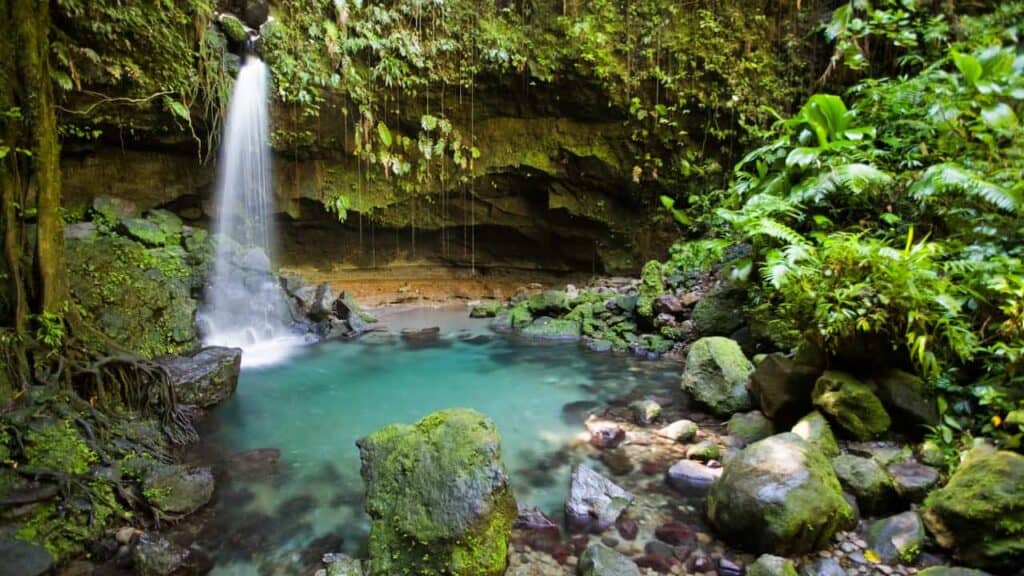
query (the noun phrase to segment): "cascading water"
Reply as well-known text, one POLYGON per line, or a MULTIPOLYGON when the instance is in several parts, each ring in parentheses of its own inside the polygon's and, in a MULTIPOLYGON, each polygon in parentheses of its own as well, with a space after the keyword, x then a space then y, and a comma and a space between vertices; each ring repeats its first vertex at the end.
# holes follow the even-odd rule
POLYGON ((288 330, 290 318, 287 300, 269 264, 273 238, 273 194, 271 179, 267 82, 267 67, 258 57, 248 55, 239 73, 232 92, 220 159, 215 224, 216 255, 212 278, 206 292, 206 305, 200 316, 200 326, 204 336, 204 344, 244 348, 243 365, 272 362, 281 357, 296 339, 288 330))

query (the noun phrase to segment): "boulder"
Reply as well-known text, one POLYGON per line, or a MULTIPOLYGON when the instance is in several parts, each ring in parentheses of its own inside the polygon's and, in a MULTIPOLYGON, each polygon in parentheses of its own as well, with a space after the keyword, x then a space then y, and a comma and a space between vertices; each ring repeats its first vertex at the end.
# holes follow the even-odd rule
POLYGON ((501 457, 500 440, 493 422, 484 415, 469 409, 450 409, 432 413, 413 425, 389 425, 358 441, 362 465, 361 472, 366 488, 365 507, 372 520, 369 542, 369 552, 374 574, 449 574, 457 576, 497 576, 503 573, 507 563, 508 541, 517 513, 517 507, 501 457))
POLYGON ((743 291, 731 285, 726 285, 714 289, 707 293, 695 306, 692 313, 692 318, 699 334, 703 336, 726 336, 732 334, 744 324, 744 316, 742 310, 744 299, 743 291))
POLYGON ((0 576, 41 576, 49 573, 54 564, 54 559, 46 549, 37 545, 19 540, 0 540, 0 565, 0 576))
POLYGON ((797 572, 793 563, 789 560, 785 558, 768 554, 763 554, 757 558, 754 562, 747 566, 746 572, 747 576, 797 576, 797 572))
POLYGON ((666 474, 666 482, 682 495, 687 496, 701 497, 706 496, 711 487, 722 475, 722 468, 711 468, 704 464, 693 460, 684 459, 671 466, 666 474))
POLYGON ((237 386, 239 375, 242 350, 237 348, 215 347, 207 347, 190 356, 177 356, 161 358, 157 362, 166 368, 171 382, 181 402, 202 407, 212 406, 225 400, 233 394, 237 386))
POLYGON ((896 492, 907 503, 919 503, 924 500, 929 491, 939 483, 939 474, 938 469, 915 462, 899 462, 888 465, 887 470, 892 479, 896 492))
POLYGON ((633 495, 584 464, 579 464, 574 469, 571 476, 570 491, 565 508, 567 525, 570 531, 597 533, 603 532, 613 524, 634 499, 633 495))
POLYGON ((193 469, 183 465, 157 464, 149 468, 142 480, 143 495, 152 506, 163 515, 170 517, 186 515, 196 511, 211 500, 214 489, 214 478, 210 469, 203 467, 193 469))
POLYGON ((813 393, 813 402, 818 408, 852 437, 859 440, 867 440, 883 433, 890 428, 891 421, 881 402, 868 385, 846 373, 837 371, 827 371, 816 381, 813 393))
POLYGON ((301 313, 314 322, 327 319, 331 314, 335 297, 332 289, 328 283, 322 283, 316 286, 304 286, 295 291, 294 297, 298 300, 301 313))
POLYGON ((755 411, 734 414, 730 419, 727 425, 728 434, 741 440, 743 445, 766 438, 774 434, 774 425, 766 416, 759 411, 755 411))
POLYGON ((816 378, 820 375, 820 371, 814 366, 799 363, 794 359, 779 353, 768 354, 755 368, 750 377, 750 391, 764 414, 781 426, 790 426, 799 418, 812 409, 811 396, 816 378))
POLYGON ((944 488, 931 493, 925 501, 923 517, 927 527, 941 546, 955 551, 957 556, 969 565, 1000 573, 1012 573, 1019 570, 1024 558, 1024 456, 1010 451, 997 451, 991 448, 979 447, 970 451, 944 488))
POLYGON ((703 440, 688 447, 686 451, 686 457, 693 460, 706 461, 718 459, 721 453, 719 446, 713 442, 708 440, 703 440))
POLYGON ((672 440, 678 442, 688 442, 695 437, 699 429, 698 425, 691 420, 683 419, 672 422, 654 432, 658 435, 672 440))
POLYGON ((100 196, 92 199, 92 211, 108 224, 115 223, 123 218, 138 218, 141 214, 140 210, 134 201, 122 198, 107 196, 100 196))
POLYGON ((685 369, 681 379, 681 387, 716 415, 723 417, 752 408, 752 403, 747 387, 748 379, 752 366, 736 342, 727 338, 719 337, 706 337, 698 340, 690 348, 685 369))
POLYGON ((933 426, 940 422, 936 400, 929 390, 924 380, 912 374, 899 370, 892 370, 877 379, 877 395, 893 416, 897 416, 895 422, 900 423, 900 427, 908 432, 915 433, 919 436, 924 432, 926 426, 933 426))
POLYGON ((528 325, 522 328, 521 334, 528 337, 549 340, 574 341, 580 340, 581 334, 580 324, 573 320, 557 319, 543 316, 534 320, 528 325))
POLYGON ((665 286, 663 274, 663 267, 661 263, 655 260, 651 260, 646 263, 642 270, 640 282, 638 290, 636 310, 638 315, 649 320, 653 318, 655 314, 654 307, 655 300, 665 292, 665 286))
POLYGON ((895 503, 896 496, 892 480, 883 468, 873 459, 846 454, 835 457, 832 461, 832 466, 842 486, 856 498, 860 511, 866 515, 871 516, 891 510, 895 503))
POLYGON ((481 302, 471 307, 470 314, 470 318, 494 318, 503 309, 503 305, 499 302, 491 301, 481 302))
POLYGON ((908 511, 903 513, 876 521, 870 525, 867 535, 867 541, 870 549, 876 552, 884 563, 891 564, 897 562, 909 564, 916 560, 921 548, 925 542, 925 532, 920 516, 915 511, 908 511))
POLYGON ((569 301, 567 295, 564 291, 552 290, 548 290, 531 296, 526 301, 527 308, 533 316, 552 315, 558 316, 569 311, 569 301))
POLYGON ((249 31, 246 25, 237 17, 232 14, 224 13, 218 17, 217 21, 221 31, 228 40, 235 44, 243 44, 249 39, 249 31))
POLYGON ((816 447, 827 457, 836 457, 839 453, 839 448, 828 421, 822 416, 820 412, 814 411, 805 416, 794 425, 791 431, 816 447))
POLYGON ((854 512, 844 498, 839 483, 827 459, 815 448, 793 433, 784 433, 756 442, 745 448, 727 462, 721 478, 710 489, 707 509, 708 517, 723 537, 753 552, 786 555, 806 553, 824 546, 836 531, 849 525, 854 512))
POLYGON ((578 576, 640 576, 639 568, 633 561, 611 548, 599 543, 595 543, 587 547, 580 557, 577 569, 578 576))

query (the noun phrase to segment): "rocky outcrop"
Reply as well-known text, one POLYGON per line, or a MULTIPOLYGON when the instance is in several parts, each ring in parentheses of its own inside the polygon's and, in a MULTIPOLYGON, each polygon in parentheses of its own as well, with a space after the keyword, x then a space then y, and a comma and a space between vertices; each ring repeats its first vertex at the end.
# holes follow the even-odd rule
POLYGON ((927 527, 941 546, 951 549, 967 564, 999 573, 1012 573, 1019 569, 1024 559, 1024 540, 1021 536, 1024 525, 1024 456, 1010 451, 999 451, 985 447, 972 449, 945 487, 932 493, 925 502, 923 517, 927 527))
POLYGON ((815 448, 793 433, 786 433, 770 437, 750 445, 726 463, 721 479, 713 485, 709 494, 707 511, 709 519, 721 535, 751 551, 784 555, 805 553, 824 546, 836 531, 848 525, 853 518, 853 511, 843 497, 839 483, 826 458, 815 448))
POLYGON ((484 415, 470 409, 452 409, 433 413, 413 425, 394 424, 383 428, 357 442, 362 463, 361 471, 366 487, 366 509, 372 520, 369 549, 374 574, 386 576, 412 573, 466 576, 498 576, 505 571, 511 528, 517 516, 517 507, 501 458, 500 441, 494 424, 484 415))
POLYGON ((699 402, 717 416, 726 417, 736 412, 750 410, 752 404, 747 387, 749 374, 753 367, 736 342, 727 338, 719 337, 705 337, 695 342, 688 353, 686 367, 681 380, 682 389, 690 394, 699 402))
POLYGON ((202 407, 208 407, 224 401, 234 393, 238 381, 242 351, 236 348, 214 347, 206 347, 191 356, 175 356, 158 359, 158 363, 165 368, 180 401, 202 407))
POLYGON ((813 404, 852 437, 859 440, 868 440, 885 432, 889 429, 891 422, 890 418, 884 407, 869 385, 844 372, 834 371, 827 371, 816 381, 813 393, 813 404))

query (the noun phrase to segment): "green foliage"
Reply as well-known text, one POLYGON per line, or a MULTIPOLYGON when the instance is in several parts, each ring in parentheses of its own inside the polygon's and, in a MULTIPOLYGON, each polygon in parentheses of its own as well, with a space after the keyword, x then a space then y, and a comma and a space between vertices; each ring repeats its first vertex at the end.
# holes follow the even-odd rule
POLYGON ((96 453, 88 447, 71 421, 64 419, 31 429, 26 433, 24 452, 26 467, 31 470, 49 471, 81 476, 87 473, 98 460, 96 453))

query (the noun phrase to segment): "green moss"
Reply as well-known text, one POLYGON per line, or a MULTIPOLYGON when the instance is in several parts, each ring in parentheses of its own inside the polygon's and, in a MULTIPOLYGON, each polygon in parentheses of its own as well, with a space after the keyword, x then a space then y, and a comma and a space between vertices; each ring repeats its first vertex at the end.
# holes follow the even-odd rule
POLYGON ((891 424, 890 418, 881 402, 868 385, 845 373, 837 371, 827 371, 816 381, 812 396, 814 404, 854 438, 861 440, 867 440, 877 436, 888 430, 891 424))
POLYGON ((29 518, 22 523, 15 533, 14 537, 43 547, 58 561, 84 552, 85 545, 100 538, 113 524, 115 519, 126 519, 129 515, 118 502, 110 485, 100 481, 93 481, 88 484, 88 495, 83 499, 88 505, 60 506, 51 502, 39 506, 29 518))
POLYGON ((98 460, 96 453, 88 447, 71 421, 65 419, 52 422, 37 428, 29 429, 26 435, 25 454, 27 468, 33 470, 54 471, 72 475, 85 475, 98 460))
POLYGON ((640 316, 649 319, 653 317, 653 303, 656 298, 665 293, 665 289, 662 263, 652 260, 645 264, 642 271, 641 280, 638 291, 637 312, 640 316))
POLYGON ((500 302, 492 301, 482 302, 472 307, 470 311, 470 317, 475 318, 493 318, 503 309, 503 305, 500 302))
POLYGON ((218 24, 226 37, 233 42, 241 44, 246 42, 249 36, 245 27, 238 18, 230 14, 222 14, 218 19, 218 24))
POLYGON ((738 411, 748 410, 753 406, 747 387, 748 378, 753 367, 736 342, 727 338, 719 337, 706 337, 700 339, 692 345, 688 353, 686 366, 681 381, 681 387, 718 416, 728 416, 738 411))
POLYGON ((533 320, 533 317, 528 306, 525 302, 520 302, 512 307, 510 310, 510 321, 513 329, 520 330, 531 324, 533 320))

